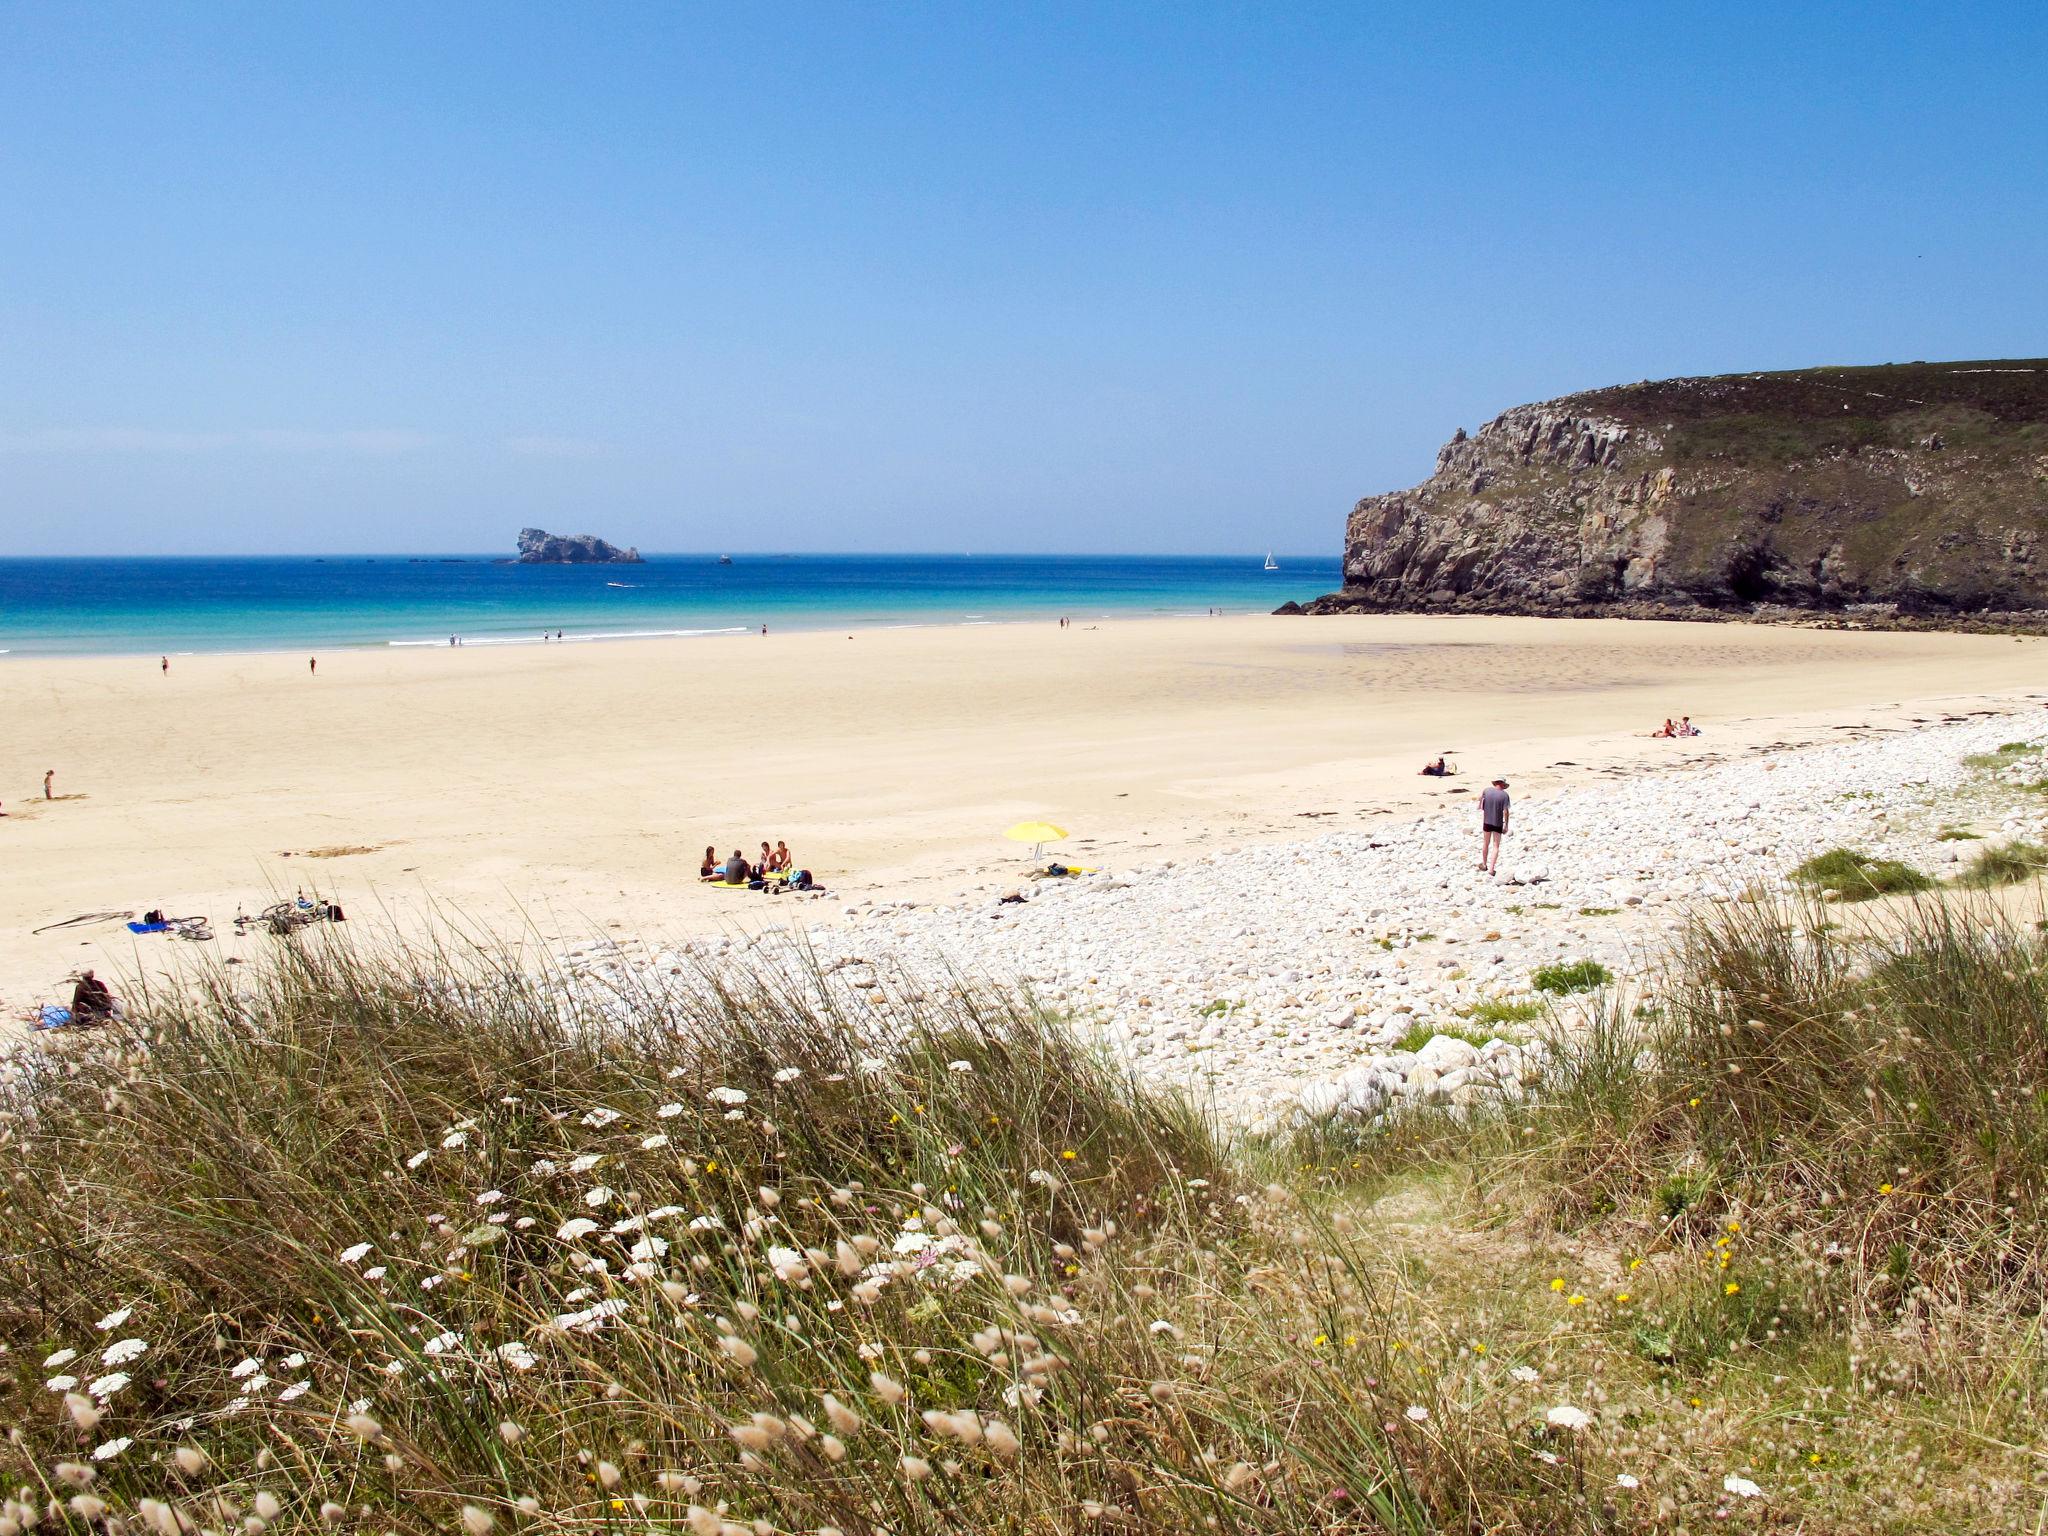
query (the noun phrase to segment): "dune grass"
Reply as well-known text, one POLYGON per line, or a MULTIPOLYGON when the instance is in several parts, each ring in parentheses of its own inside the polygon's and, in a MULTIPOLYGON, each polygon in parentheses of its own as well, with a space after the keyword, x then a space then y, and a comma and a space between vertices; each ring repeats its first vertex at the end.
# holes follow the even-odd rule
POLYGON ((2038 877, 2048 866, 2048 849, 2019 840, 1981 850, 1971 864, 1958 878, 1958 883, 1968 888, 1989 889, 2019 884, 2038 877))
POLYGON ((1538 968, 1532 975, 1531 985, 1538 991, 1558 995, 1563 995, 1594 990, 1611 982, 1612 974, 1605 966, 1591 959, 1580 959, 1575 961, 1555 963, 1538 968))
POLYGON ((1926 874, 1900 861, 1876 859, 1861 852, 1837 847, 1808 859, 1793 869, 1791 879, 1813 890, 1834 890, 1843 901, 1861 901, 1888 895, 1915 893, 1932 889, 1937 883, 1926 874))
POLYGON ((1546 1010, 1545 1004, 1536 998, 1514 998, 1491 996, 1480 999, 1471 1006, 1466 1016, 1476 1028, 1530 1023, 1543 1017, 1546 1010))
POLYGON ((2048 1376, 2035 1323, 2048 1275, 2048 960, 2041 937, 1933 906, 1876 937, 1836 938, 1797 914, 1738 905, 1696 924, 1653 1002, 1606 994, 1583 1029, 1559 1034, 1537 1099, 1229 1140, 1183 1099, 1143 1085, 1016 995, 893 988, 881 1005, 811 972, 702 971, 623 993, 525 972, 485 951, 362 956, 339 934, 282 942, 272 963, 144 1002, 133 1024, 17 1057, 0 1091, 8 1237, 0 1248, 4 1529, 205 1530, 851 1532, 1623 1532, 1713 1528, 1985 1532, 2032 1527, 2041 1497, 2031 1452, 2048 1376))

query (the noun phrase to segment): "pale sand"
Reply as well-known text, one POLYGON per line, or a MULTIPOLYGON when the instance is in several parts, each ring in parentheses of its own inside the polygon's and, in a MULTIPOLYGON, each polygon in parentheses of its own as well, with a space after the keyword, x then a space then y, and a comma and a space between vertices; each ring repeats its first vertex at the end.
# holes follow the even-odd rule
POLYGON ((1077 834, 1053 852, 1100 867, 1327 829, 1510 777, 1527 805, 1548 785, 1984 707, 2024 707, 2048 697, 2042 642, 1990 636, 1855 633, 1728 625, 1421 617, 1254 618, 928 628, 553 647, 334 651, 310 677, 302 654, 179 657, 165 678, 153 657, 1 660, 0 1012, 69 997, 62 978, 81 963, 118 973, 189 957, 188 946, 106 925, 34 936, 31 929, 91 910, 209 914, 225 954, 254 954, 269 938, 233 939, 232 917, 302 885, 338 900, 369 929, 390 917, 410 928, 435 903, 501 934, 576 939, 610 927, 685 930, 827 919, 842 902, 776 900, 697 884, 700 853, 781 838, 840 897, 939 898, 1022 875, 1024 851, 998 834, 1020 818, 1047 817, 1077 834), (1708 731, 1695 741, 1650 741, 1648 730, 1683 711, 1708 731), (1414 773, 1438 752, 1455 756, 1465 776, 1445 784, 1414 773), (63 800, 40 801, 46 767, 63 800))

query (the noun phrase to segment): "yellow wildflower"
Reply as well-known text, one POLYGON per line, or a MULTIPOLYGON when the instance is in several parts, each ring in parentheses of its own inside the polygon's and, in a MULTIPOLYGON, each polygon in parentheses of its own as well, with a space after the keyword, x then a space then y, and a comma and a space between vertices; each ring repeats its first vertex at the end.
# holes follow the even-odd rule
POLYGON ((1554 1292, 1562 1292, 1566 1287, 1566 1281, 1561 1277, 1556 1277, 1550 1283, 1550 1289, 1554 1292))

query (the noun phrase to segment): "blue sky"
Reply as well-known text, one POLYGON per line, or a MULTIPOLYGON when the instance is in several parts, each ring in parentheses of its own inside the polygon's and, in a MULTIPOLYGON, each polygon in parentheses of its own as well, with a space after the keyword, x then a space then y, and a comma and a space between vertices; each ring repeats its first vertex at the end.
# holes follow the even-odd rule
POLYGON ((528 522, 660 549, 1334 551, 1351 500, 1420 479, 1450 432, 1520 401, 1641 377, 1843 362, 2048 354, 2048 8, 2037 5, 1020 5, 38 4, 0 3, 0 554, 500 549, 528 522))

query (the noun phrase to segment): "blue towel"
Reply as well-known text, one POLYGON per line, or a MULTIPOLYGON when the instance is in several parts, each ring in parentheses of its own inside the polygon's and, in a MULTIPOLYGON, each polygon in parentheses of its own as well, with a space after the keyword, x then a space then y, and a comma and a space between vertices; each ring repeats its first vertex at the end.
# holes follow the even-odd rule
POLYGON ((166 932, 170 926, 164 922, 150 923, 141 923, 130 921, 127 925, 128 930, 136 934, 166 932))
POLYGON ((42 1005, 40 1012, 40 1018, 35 1027, 43 1030, 65 1027, 71 1023, 72 1017, 70 1009, 59 1005, 42 1005))

